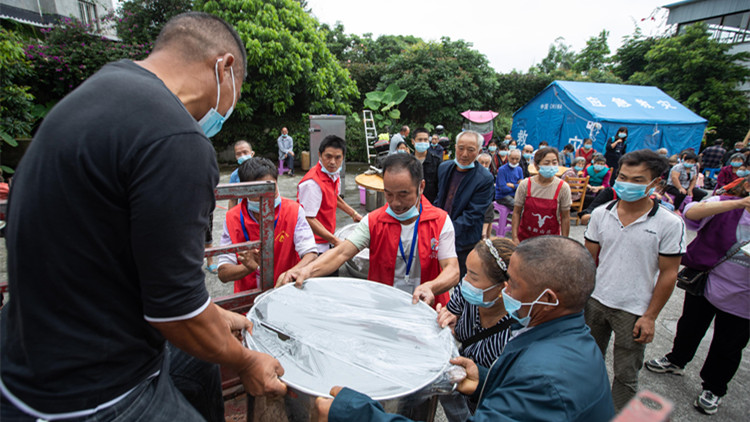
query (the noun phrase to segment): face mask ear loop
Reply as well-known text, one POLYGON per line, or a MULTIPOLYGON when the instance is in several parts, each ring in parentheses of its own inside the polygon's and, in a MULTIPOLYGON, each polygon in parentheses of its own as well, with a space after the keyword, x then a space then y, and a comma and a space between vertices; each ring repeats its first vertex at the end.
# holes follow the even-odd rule
POLYGON ((217 100, 215 108, 218 112, 219 103, 220 99, 220 84, 218 72, 218 66, 219 62, 223 61, 223 58, 218 58, 215 64, 215 74, 217 85, 217 100))
MULTIPOLYGON (((236 89, 234 76, 232 67, 230 67, 230 73, 232 80, 233 103, 232 108, 236 105, 236 89)), ((218 103, 217 106, 218 108, 218 103)))

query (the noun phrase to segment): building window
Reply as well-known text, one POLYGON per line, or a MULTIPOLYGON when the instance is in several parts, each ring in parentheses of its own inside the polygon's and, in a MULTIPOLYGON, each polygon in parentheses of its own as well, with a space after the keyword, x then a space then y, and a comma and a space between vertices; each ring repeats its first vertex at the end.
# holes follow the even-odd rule
POLYGON ((96 4, 92 2, 83 0, 79 0, 78 2, 81 19, 82 22, 91 26, 91 28, 96 30, 96 32, 100 30, 98 17, 96 8, 96 4))

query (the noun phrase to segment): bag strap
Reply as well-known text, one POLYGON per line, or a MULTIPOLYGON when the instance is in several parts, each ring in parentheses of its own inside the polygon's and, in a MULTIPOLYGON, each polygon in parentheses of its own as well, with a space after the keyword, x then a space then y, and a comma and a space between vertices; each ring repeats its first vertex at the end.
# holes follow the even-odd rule
POLYGON ((709 272, 736 254, 740 249, 749 244, 750 244, 750 240, 749 240, 740 244, 736 247, 732 249, 718 262, 714 265, 708 270, 705 272, 709 272))
POLYGON ((513 322, 513 318, 511 317, 499 324, 497 324, 492 327, 483 330, 477 333, 469 338, 465 341, 461 343, 463 349, 479 341, 487 338, 508 328, 513 322))

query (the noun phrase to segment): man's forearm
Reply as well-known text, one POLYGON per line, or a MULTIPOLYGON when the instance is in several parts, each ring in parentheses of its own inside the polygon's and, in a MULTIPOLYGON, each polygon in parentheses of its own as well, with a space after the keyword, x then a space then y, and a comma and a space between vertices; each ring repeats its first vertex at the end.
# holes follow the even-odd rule
POLYGON ((234 281, 239 280, 250 274, 251 272, 245 265, 239 264, 225 264, 218 267, 218 277, 221 281, 225 283, 234 281))
POLYGON ((696 221, 711 216, 743 207, 740 200, 727 200, 725 201, 701 202, 693 205, 685 212, 684 217, 696 221))
POLYGON ((212 302, 205 310, 195 317, 186 320, 167 322, 154 322, 150 323, 169 341, 179 348, 193 356, 206 361, 221 364, 238 372, 249 364, 252 359, 251 350, 244 348, 241 344, 232 334, 225 320, 221 315, 222 310, 212 302))
POLYGON ((647 309, 643 316, 655 320, 670 297, 674 289, 679 265, 679 264, 673 268, 665 269, 660 271, 652 296, 647 309))
POLYGON ((318 258, 311 262, 309 266, 309 277, 313 277, 326 276, 332 273, 341 267, 345 262, 353 257, 359 251, 353 243, 347 240, 343 242, 336 247, 327 251, 318 258))
POLYGON ((357 211, 355 210, 348 204, 339 196, 337 196, 337 207, 343 211, 348 215, 351 217, 355 217, 357 213, 357 211))
POLYGON ((436 296, 449 290, 453 287, 458 284, 460 273, 459 266, 457 258, 449 258, 440 261, 441 271, 439 275, 434 279, 430 281, 430 287, 434 295, 436 296))
POLYGON ((330 243, 334 243, 336 241, 336 237, 323 226, 321 222, 314 217, 306 217, 307 221, 311 228, 314 234, 324 239, 330 243))
POLYGON ((290 269, 290 270, 302 268, 308 265, 314 261, 318 257, 318 253, 316 252, 312 252, 304 255, 303 256, 299 262, 290 269))

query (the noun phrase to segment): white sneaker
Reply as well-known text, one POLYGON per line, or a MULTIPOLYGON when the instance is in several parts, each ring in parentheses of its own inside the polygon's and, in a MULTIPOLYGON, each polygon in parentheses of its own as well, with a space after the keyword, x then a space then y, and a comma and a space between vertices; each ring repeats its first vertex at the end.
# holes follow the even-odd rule
POLYGON ((695 399, 694 406, 699 410, 706 414, 711 415, 716 413, 718 409, 718 406, 721 402, 721 397, 714 395, 711 391, 707 390, 703 390, 701 394, 695 399))

